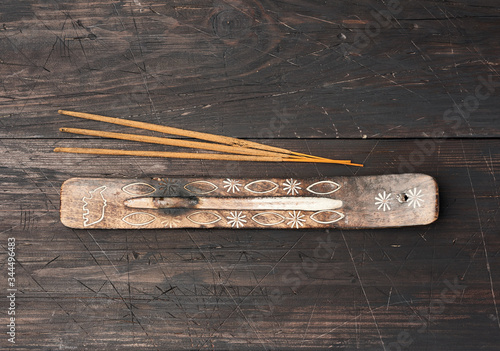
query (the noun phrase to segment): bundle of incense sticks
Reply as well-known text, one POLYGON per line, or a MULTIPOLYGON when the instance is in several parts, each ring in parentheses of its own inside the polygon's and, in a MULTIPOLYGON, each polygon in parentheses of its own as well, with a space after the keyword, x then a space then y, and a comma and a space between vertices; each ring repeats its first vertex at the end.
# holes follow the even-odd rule
POLYGON ((199 153, 177 152, 151 151, 109 149, 89 148, 55 148, 54 152, 107 155, 136 156, 194 159, 237 161, 291 162, 308 162, 341 164, 361 167, 364 165, 353 163, 349 160, 336 160, 300 153, 285 149, 236 138, 164 126, 142 122, 73 111, 59 110, 59 114, 120 125, 151 131, 203 140, 204 142, 129 134, 72 128, 60 128, 60 131, 69 133, 117 139, 182 147, 215 151, 220 153, 199 153))

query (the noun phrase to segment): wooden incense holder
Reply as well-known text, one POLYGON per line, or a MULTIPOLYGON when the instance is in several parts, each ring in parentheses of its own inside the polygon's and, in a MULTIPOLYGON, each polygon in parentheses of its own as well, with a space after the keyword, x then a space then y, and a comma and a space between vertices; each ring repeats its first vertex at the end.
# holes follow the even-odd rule
POLYGON ((86 178, 72 178, 63 183, 61 194, 61 220, 64 225, 72 228, 105 229, 194 228, 231 228, 235 229, 256 228, 300 229, 305 228, 373 228, 398 227, 429 224, 438 218, 438 186, 431 176, 420 174, 398 174, 392 175, 325 178, 319 179, 275 179, 180 178, 124 179, 86 178))

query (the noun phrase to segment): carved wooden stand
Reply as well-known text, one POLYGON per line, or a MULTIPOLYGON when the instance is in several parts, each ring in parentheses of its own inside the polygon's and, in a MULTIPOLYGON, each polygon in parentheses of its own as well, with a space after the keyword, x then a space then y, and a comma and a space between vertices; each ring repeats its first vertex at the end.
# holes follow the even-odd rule
POLYGON ((438 188, 434 178, 421 174, 399 174, 391 175, 313 179, 275 179, 173 178, 134 179, 72 178, 63 183, 61 194, 61 220, 64 225, 74 228, 110 229, 114 228, 129 229, 168 228, 279 228, 283 229, 322 228, 368 228, 397 227, 429 224, 438 218, 438 188))

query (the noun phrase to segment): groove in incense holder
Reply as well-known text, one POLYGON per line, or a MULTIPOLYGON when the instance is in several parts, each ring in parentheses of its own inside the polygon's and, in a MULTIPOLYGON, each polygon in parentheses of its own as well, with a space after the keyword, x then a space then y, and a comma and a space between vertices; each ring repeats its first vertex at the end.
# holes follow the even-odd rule
POLYGON ((333 210, 342 207, 342 201, 334 199, 321 197, 232 197, 228 198, 214 197, 142 197, 129 199, 124 202, 125 206, 130 208, 145 209, 170 209, 174 208, 183 209, 223 209, 230 210, 234 209, 243 210, 291 210, 320 211, 333 210))

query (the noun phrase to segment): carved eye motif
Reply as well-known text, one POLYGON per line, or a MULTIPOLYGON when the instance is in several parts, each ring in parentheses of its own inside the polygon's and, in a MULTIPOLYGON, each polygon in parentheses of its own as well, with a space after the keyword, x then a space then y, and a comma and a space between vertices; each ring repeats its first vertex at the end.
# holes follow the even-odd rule
POLYGON ((185 185, 184 188, 185 189, 194 194, 201 195, 211 193, 217 190, 218 188, 216 185, 210 182, 201 180, 197 181, 191 182, 185 185))
POLYGON ((128 194, 131 195, 143 196, 151 194, 157 190, 154 187, 149 184, 145 183, 134 183, 126 185, 121 190, 128 194))
POLYGON ((156 220, 156 216, 153 215, 145 212, 137 212, 129 214, 122 218, 122 221, 130 225, 137 226, 143 226, 151 223, 156 220))
POLYGON ((279 185, 274 182, 267 180, 257 180, 251 182, 246 185, 245 185, 244 189, 250 192, 258 194, 263 194, 271 192, 277 189, 278 189, 279 185))
POLYGON ((306 190, 314 194, 321 195, 326 195, 331 194, 339 190, 341 187, 338 183, 331 181, 326 180, 324 181, 320 181, 312 184, 306 188, 306 190))
POLYGON ((270 212, 263 212, 261 213, 255 214, 251 219, 255 222, 261 225, 266 226, 271 226, 279 224, 284 222, 286 218, 282 215, 278 213, 270 212))
POLYGON ((217 222, 221 220, 222 218, 220 215, 214 212, 206 211, 197 211, 187 216, 187 219, 196 224, 205 225, 212 224, 217 222))
POLYGON ((324 210, 313 213, 310 217, 311 219, 317 223, 322 224, 329 224, 337 222, 345 217, 343 213, 331 210, 324 210))

